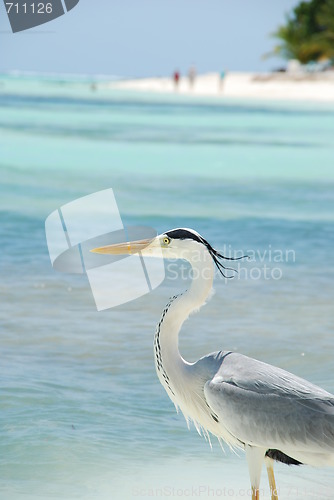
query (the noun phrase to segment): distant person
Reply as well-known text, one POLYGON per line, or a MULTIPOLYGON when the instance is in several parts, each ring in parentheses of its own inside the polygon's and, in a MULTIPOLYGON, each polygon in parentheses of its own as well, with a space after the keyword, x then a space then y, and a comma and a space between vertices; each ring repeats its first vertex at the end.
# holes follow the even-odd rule
POLYGON ((222 70, 220 73, 219 78, 219 91, 222 92, 223 92, 225 80, 226 80, 227 71, 226 70, 222 70))
POLYGON ((180 74, 178 70, 176 70, 173 75, 173 79, 175 88, 176 91, 178 89, 180 78, 180 74))
POLYGON ((196 69, 194 65, 192 65, 189 69, 188 74, 189 84, 190 88, 193 88, 197 74, 196 69))

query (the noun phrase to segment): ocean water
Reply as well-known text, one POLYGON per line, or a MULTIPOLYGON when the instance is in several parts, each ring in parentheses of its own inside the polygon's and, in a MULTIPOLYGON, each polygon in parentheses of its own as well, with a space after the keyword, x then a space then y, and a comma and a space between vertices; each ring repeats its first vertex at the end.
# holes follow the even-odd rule
MULTIPOLYGON (((86 277, 55 273, 49 261, 43 224, 47 216, 67 201, 107 188, 113 188, 124 224, 146 224, 161 232, 176 227, 193 227, 218 249, 248 253, 252 259, 240 264, 239 273, 234 280, 215 279, 215 294, 209 303, 183 325, 179 346, 184 357, 191 361, 214 350, 231 349, 290 370, 334 392, 334 166, 334 106, 307 103, 195 99, 114 91, 101 84, 94 92, 86 81, 2 75, 0 79, 0 174, 1 308, 0 499, 56 499, 211 498, 246 497, 249 485, 245 456, 221 449, 213 439, 213 448, 192 428, 189 433, 182 415, 178 415, 155 375, 152 337, 162 309, 170 296, 187 285, 180 272, 177 281, 169 266, 164 283, 150 294, 106 312, 97 312, 86 277)), ((331 498, 334 485, 333 470, 276 466, 280 498, 331 498)), ((262 480, 263 498, 270 498, 264 470, 262 480)))

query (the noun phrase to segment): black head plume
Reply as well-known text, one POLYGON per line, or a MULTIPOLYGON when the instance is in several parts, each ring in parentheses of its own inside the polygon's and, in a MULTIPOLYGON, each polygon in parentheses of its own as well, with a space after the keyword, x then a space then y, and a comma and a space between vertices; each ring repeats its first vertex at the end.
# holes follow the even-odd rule
POLYGON ((224 266, 221 260, 229 260, 234 261, 249 257, 246 255, 239 257, 226 257, 211 246, 208 241, 196 232, 188 229, 179 228, 166 232, 167 236, 173 239, 191 239, 206 246, 217 268, 221 275, 225 278, 233 278, 233 276, 226 276, 224 271, 229 271, 238 272, 236 269, 224 266))

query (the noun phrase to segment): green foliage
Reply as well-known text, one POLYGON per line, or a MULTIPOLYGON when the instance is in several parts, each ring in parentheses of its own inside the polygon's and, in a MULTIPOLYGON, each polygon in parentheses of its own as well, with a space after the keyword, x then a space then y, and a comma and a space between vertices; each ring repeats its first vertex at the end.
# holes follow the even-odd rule
POLYGON ((302 63, 328 58, 329 59, 334 59, 334 0, 312 0, 308 2, 303 1, 294 9, 292 14, 287 17, 285 25, 280 27, 274 35, 283 42, 275 48, 274 53, 281 55, 288 59, 297 59, 302 63))

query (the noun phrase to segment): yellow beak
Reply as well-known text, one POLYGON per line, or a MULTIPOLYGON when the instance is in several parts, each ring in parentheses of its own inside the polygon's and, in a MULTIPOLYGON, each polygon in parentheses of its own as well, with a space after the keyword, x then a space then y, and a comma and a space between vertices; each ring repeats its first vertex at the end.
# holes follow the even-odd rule
POLYGON ((92 249, 90 252, 101 254, 124 255, 131 255, 139 252, 143 250, 152 243, 153 239, 145 239, 141 240, 110 245, 105 246, 92 249))

